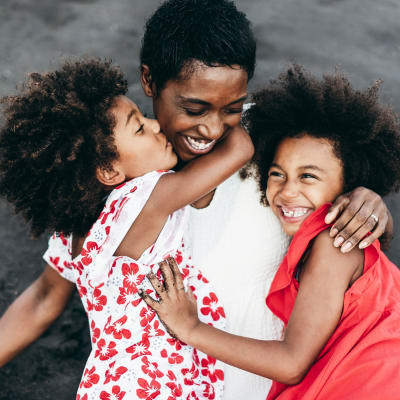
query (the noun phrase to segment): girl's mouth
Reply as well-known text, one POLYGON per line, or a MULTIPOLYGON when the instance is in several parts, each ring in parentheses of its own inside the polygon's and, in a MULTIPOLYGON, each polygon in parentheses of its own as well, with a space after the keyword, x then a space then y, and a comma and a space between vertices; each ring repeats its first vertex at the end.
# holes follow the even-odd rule
POLYGON ((303 220, 314 211, 310 208, 300 207, 295 207, 277 206, 280 210, 280 214, 282 219, 286 222, 291 223, 295 223, 303 220))
POLYGON ((207 153, 212 149, 216 142, 216 140, 211 140, 199 139, 188 136, 183 136, 184 140, 184 141, 186 145, 192 153, 197 154, 202 154, 207 153))

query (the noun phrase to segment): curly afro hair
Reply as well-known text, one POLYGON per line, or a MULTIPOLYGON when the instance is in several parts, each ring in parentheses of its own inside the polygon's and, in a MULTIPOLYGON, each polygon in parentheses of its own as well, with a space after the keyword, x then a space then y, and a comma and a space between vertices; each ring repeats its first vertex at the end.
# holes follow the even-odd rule
POLYGON ((5 111, 5 121, 0 133, 0 194, 15 206, 16 213, 21 213, 27 221, 31 223, 31 232, 35 238, 47 230, 68 234, 86 235, 101 211, 107 190, 96 178, 96 171, 98 167, 110 170, 114 160, 119 157, 114 143, 113 130, 115 122, 109 111, 115 97, 127 93, 127 82, 118 67, 113 66, 110 60, 90 59, 66 61, 58 70, 46 73, 32 73, 18 95, 1 98, 5 111))
POLYGON ((253 174, 258 181, 261 194, 261 202, 267 205, 265 192, 267 186, 268 172, 278 145, 285 137, 298 137, 305 134, 318 138, 325 138, 333 144, 335 155, 341 160, 343 167, 345 192, 360 186, 366 187, 383 196, 394 190, 398 190, 400 185, 400 135, 398 119, 393 110, 378 103, 378 82, 368 89, 363 91, 355 90, 345 76, 338 72, 334 74, 326 74, 320 80, 310 74, 301 66, 295 64, 290 67, 268 86, 252 96, 254 104, 244 116, 244 122, 249 130, 255 147, 255 154, 252 162, 242 173, 243 179, 253 174))

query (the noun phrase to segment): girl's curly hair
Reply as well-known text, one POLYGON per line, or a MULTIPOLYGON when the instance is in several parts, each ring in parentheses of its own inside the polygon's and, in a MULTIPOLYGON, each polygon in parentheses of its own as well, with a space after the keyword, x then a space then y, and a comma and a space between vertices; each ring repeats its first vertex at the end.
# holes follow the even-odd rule
POLYGON ((114 120, 110 112, 114 98, 127 92, 127 82, 119 68, 112 65, 111 60, 89 59, 67 61, 56 71, 44 73, 31 73, 19 94, 0 99, 5 108, 5 120, 0 132, 0 194, 15 206, 15 211, 22 214, 27 221, 31 223, 31 232, 35 237, 47 230, 56 231, 67 235, 71 233, 82 235, 87 233, 101 211, 106 189, 96 178, 96 168, 112 169, 112 161, 118 158, 113 136, 114 120))
POLYGON ((319 138, 327 138, 333 145, 335 154, 343 163, 345 192, 363 185, 383 196, 394 190, 398 190, 400 186, 400 134, 398 118, 392 109, 378 103, 379 81, 365 91, 355 90, 345 76, 338 72, 334 74, 325 74, 321 80, 306 72, 302 66, 294 64, 262 90, 253 95, 253 105, 244 116, 244 122, 248 129, 255 146, 254 160, 242 173, 243 178, 253 174, 258 181, 261 194, 261 202, 266 204, 266 192, 269 168, 273 160, 277 146, 285 137, 297 137, 306 134, 319 138))

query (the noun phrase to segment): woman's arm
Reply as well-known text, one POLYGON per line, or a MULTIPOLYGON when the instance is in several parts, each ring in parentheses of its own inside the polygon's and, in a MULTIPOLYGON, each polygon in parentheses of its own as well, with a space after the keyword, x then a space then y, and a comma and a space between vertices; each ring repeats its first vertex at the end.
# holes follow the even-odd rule
POLYGON ((344 295, 349 285, 357 276, 363 265, 363 254, 360 249, 345 255, 333 247, 328 232, 323 232, 315 240, 309 256, 303 269, 298 295, 285 334, 283 341, 264 341, 232 335, 200 322, 197 316, 197 308, 192 294, 185 293, 179 271, 173 260, 169 261, 172 269, 165 263, 160 264, 166 283, 165 288, 153 274, 149 278, 160 297, 159 303, 145 293, 141 293, 142 297, 158 314, 160 318, 174 336, 211 356, 236 367, 288 384, 296 384, 302 379, 334 331, 341 317, 344 295), (337 268, 332 268, 333 263, 337 268))
POLYGON ((63 278, 55 271, 50 266, 46 266, 45 270, 38 279, 34 282, 13 302, 0 319, 0 367, 2 366, 19 354, 23 349, 39 338, 44 331, 50 326, 63 311, 75 286, 74 284, 63 278))
POLYGON ((375 239, 381 238, 381 242, 383 249, 388 249, 390 241, 393 235, 393 220, 389 210, 381 197, 373 191, 363 187, 359 187, 350 192, 339 196, 331 208, 325 220, 328 224, 337 219, 331 229, 331 237, 335 237, 334 245, 341 248, 342 252, 348 252, 358 245, 361 248, 365 248, 375 241, 375 239), (372 234, 366 237, 370 231, 372 234))

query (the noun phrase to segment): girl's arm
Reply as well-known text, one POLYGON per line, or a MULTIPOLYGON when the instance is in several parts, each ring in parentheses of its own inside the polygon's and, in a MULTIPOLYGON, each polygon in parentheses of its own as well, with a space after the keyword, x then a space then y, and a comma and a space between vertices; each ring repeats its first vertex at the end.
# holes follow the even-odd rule
POLYGON ((361 250, 356 250, 348 254, 343 254, 337 249, 333 247, 328 232, 324 231, 315 240, 307 261, 303 268, 297 299, 282 341, 273 341, 259 340, 232 335, 200 322, 197 316, 197 308, 193 295, 185 293, 179 271, 173 259, 169 261, 172 269, 165 263, 160 264, 166 283, 165 288, 154 275, 148 276, 160 298, 158 303, 147 294, 142 291, 141 296, 158 314, 172 335, 207 354, 235 367, 287 384, 295 384, 300 382, 334 331, 341 317, 344 295, 350 283, 359 276, 363 263, 363 254, 361 250))
POLYGON ((0 367, 12 359, 26 347, 39 338, 44 331, 48 328, 63 311, 75 286, 74 284, 63 278, 49 266, 47 266, 39 278, 28 287, 9 307, 0 319, 0 367))
POLYGON ((248 162, 254 153, 254 148, 248 133, 240 126, 235 126, 223 140, 216 144, 211 152, 193 160, 176 173, 166 174, 160 178, 145 206, 115 253, 116 257, 120 255, 138 259, 144 250, 154 243, 166 221, 171 213, 193 202, 206 195, 248 162))

